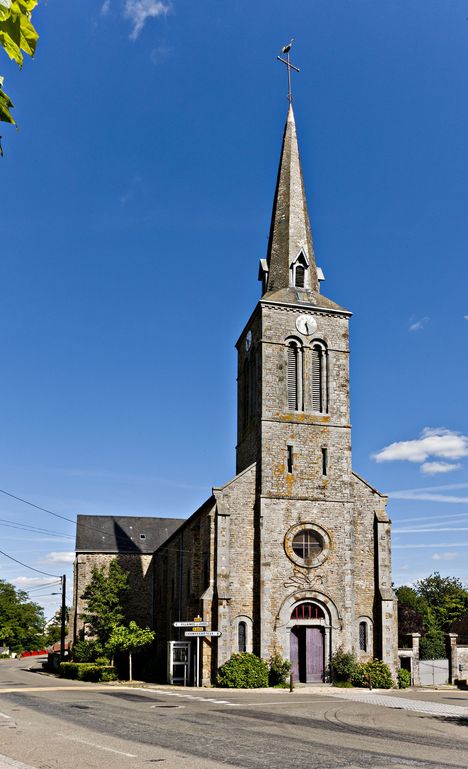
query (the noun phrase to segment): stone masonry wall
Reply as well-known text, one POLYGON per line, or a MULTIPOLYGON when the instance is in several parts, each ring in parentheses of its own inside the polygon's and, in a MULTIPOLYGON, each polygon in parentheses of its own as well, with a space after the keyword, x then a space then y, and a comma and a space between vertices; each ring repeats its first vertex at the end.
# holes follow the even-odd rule
POLYGON ((216 580, 219 619, 218 625, 223 634, 218 642, 219 665, 228 659, 232 653, 238 651, 237 625, 240 620, 245 621, 247 626, 247 648, 251 650, 255 647, 256 641, 252 634, 256 625, 255 618, 255 586, 257 582, 255 528, 256 466, 252 465, 223 487, 214 491, 217 503, 216 580))
POLYGON ((120 566, 129 574, 129 588, 125 597, 125 610, 128 619, 134 619, 139 625, 154 627, 153 620, 153 556, 149 554, 127 553, 128 554, 78 553, 75 560, 74 603, 72 614, 73 618, 70 636, 74 640, 78 639, 83 633, 84 625, 81 615, 87 606, 81 597, 90 580, 93 567, 108 569, 110 562, 116 558, 120 566))
MULTIPOLYGON (((214 566, 214 500, 212 497, 155 553, 155 582, 154 597, 157 634, 156 638, 160 678, 165 676, 167 641, 172 640, 185 640, 184 630, 173 627, 174 621, 189 621, 198 615, 210 623, 209 629, 216 629, 217 618, 212 613, 212 601, 214 566)), ((212 640, 202 642, 203 663, 201 671, 204 680, 209 682, 212 671, 212 640)))

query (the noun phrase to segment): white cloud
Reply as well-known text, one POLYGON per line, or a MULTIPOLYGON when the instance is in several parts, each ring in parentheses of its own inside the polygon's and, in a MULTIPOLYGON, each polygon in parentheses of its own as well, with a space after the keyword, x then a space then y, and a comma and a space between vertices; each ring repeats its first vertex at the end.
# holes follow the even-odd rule
POLYGON ((170 5, 162 0, 125 0, 124 16, 129 19, 132 25, 132 30, 129 37, 133 40, 136 40, 141 32, 146 22, 150 18, 155 18, 167 15, 170 9, 170 5))
POLYGON ((109 14, 111 4, 110 0, 104 0, 104 1, 101 6, 100 13, 103 17, 109 14))
POLYGON ((47 554, 45 558, 42 562, 52 564, 73 563, 75 556, 75 552, 64 552, 52 551, 47 554))
POLYGON ((419 331, 423 329, 426 325, 429 322, 430 318, 426 316, 416 320, 413 318, 411 318, 410 323, 408 330, 411 332, 419 331))
POLYGON ((377 462, 401 460, 419 463, 423 463, 431 456, 444 459, 455 460, 468 455, 468 437, 454 431, 441 427, 439 428, 425 428, 418 439, 395 442, 372 455, 377 462))
POLYGON ((459 504, 462 503, 468 503, 468 497, 435 493, 429 491, 425 492, 424 490, 412 490, 411 489, 404 491, 395 491, 388 494, 389 498, 416 501, 421 501, 438 502, 459 504))
POLYGON ((444 552, 440 553, 435 553, 432 555, 432 559, 438 561, 449 561, 457 559, 460 555, 458 553, 448 552, 444 552))
POLYGON ((455 464, 444 462, 439 462, 436 461, 432 462, 426 462, 421 465, 421 472, 428 475, 439 474, 450 472, 454 470, 460 469, 461 465, 459 463, 455 464))
POLYGON ((468 315, 464 315, 464 319, 468 321, 468 315))

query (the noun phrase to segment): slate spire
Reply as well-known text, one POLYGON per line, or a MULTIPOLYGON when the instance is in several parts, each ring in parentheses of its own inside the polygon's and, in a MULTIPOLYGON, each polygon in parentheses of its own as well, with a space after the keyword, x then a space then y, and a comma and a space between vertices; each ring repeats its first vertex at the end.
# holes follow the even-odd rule
POLYGON ((265 288, 268 292, 293 286, 295 278, 295 266, 298 260, 305 265, 305 288, 315 292, 319 291, 318 279, 301 167, 293 109, 290 104, 285 127, 271 222, 266 266, 268 273, 265 277, 265 288))

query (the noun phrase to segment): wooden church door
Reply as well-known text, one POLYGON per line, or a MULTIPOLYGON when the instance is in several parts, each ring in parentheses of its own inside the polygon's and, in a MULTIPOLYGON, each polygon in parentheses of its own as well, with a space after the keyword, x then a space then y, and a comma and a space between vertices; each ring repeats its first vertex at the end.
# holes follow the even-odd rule
POLYGON ((292 666, 291 670, 294 680, 306 683, 320 682, 323 681, 324 668, 324 638, 322 629, 319 627, 307 626, 296 626, 291 629, 290 638, 290 658, 292 666))

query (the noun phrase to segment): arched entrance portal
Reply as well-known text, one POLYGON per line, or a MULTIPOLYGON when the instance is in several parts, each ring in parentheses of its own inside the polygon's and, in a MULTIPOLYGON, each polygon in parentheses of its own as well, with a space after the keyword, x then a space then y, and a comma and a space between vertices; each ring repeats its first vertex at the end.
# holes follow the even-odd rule
POLYGON ((292 665, 293 680, 307 683, 322 682, 324 678, 324 630, 323 626, 325 618, 321 607, 311 602, 306 602, 296 605, 291 615, 291 622, 294 623, 290 634, 290 658, 292 665))

